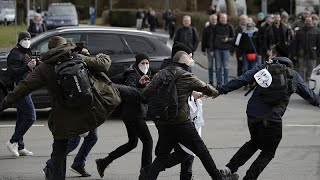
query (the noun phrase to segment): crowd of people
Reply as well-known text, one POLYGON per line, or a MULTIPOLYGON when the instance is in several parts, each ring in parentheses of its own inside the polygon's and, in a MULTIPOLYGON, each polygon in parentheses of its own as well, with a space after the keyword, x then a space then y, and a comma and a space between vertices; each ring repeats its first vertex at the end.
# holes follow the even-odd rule
POLYGON ((252 18, 244 14, 239 16, 239 24, 234 28, 227 20, 228 18, 226 14, 220 13, 212 14, 209 19, 209 23, 205 29, 202 36, 202 51, 208 55, 209 75, 209 83, 213 84, 213 63, 215 59, 217 82, 217 86, 227 82, 229 61, 229 54, 235 54, 237 61, 237 75, 239 76, 257 65, 265 63, 270 53, 271 47, 280 43, 288 45, 289 57, 294 62, 294 69, 298 71, 305 81, 309 81, 308 80, 314 67, 319 64, 318 60, 320 56, 320 34, 318 18, 316 14, 312 14, 308 9, 306 9, 293 23, 289 22, 289 16, 287 12, 275 13, 265 16, 262 12, 258 13, 256 17, 252 18), (224 82, 221 81, 222 69, 224 70, 224 82))

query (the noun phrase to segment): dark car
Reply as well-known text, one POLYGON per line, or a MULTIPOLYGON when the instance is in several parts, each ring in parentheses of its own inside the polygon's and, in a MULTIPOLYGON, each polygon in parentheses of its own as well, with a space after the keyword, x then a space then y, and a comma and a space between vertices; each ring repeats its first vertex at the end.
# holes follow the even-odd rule
POLYGON ((77 11, 75 7, 72 3, 53 3, 48 6, 48 11, 47 16, 45 16, 44 20, 48 29, 54 29, 58 27, 71 26, 78 26, 79 22, 78 21, 78 16, 77 11))
MULTIPOLYGON (((157 72, 159 69, 163 60, 164 59, 170 56, 171 52, 169 45, 167 45, 168 35, 153 33, 126 28, 100 27, 82 27, 65 27, 54 30, 48 31, 31 39, 31 50, 33 54, 43 55, 48 49, 48 42, 51 37, 56 36, 61 36, 70 41, 75 43, 83 41, 87 42, 91 55, 94 56, 99 53, 109 54, 112 60, 112 64, 108 72, 108 76, 111 78, 121 73, 135 61, 135 54, 143 52, 148 54, 150 58, 151 64, 150 68, 153 73, 157 72)), ((38 108, 43 108, 50 107, 50 101, 46 89, 42 89, 32 92, 32 98, 37 109, 38 108)), ((7 55, 0 57, 0 100, 5 92, 3 81, 7 65, 6 60, 7 55)))

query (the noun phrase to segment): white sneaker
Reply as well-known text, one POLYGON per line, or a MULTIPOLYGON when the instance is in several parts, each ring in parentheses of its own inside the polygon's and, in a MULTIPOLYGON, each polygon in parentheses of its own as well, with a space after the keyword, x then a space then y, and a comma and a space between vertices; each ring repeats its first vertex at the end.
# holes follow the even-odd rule
POLYGON ((33 152, 30 151, 24 148, 24 149, 18 151, 19 155, 22 156, 33 156, 33 152))
POLYGON ((19 157, 18 147, 18 143, 10 143, 10 142, 9 140, 6 144, 6 145, 8 149, 14 156, 19 157))

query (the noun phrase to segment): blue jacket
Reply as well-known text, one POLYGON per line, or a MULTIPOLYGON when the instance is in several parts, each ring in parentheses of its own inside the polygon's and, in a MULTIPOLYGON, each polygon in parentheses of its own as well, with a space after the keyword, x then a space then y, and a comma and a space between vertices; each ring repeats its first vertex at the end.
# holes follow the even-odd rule
MULTIPOLYGON (((263 119, 275 122, 282 122, 282 117, 286 110, 287 105, 283 108, 274 109, 264 102, 262 96, 259 92, 261 88, 256 88, 248 102, 246 112, 248 116, 251 116, 256 118, 263 119)), ((218 87, 217 88, 220 94, 227 94, 227 93, 240 88, 255 81, 254 76, 257 72, 266 67, 267 65, 263 64, 254 67, 254 68, 248 71, 242 75, 230 81, 226 84, 218 87)), ((307 101, 311 104, 315 106, 319 106, 320 102, 319 97, 311 90, 308 87, 304 82, 300 75, 296 71, 292 70, 293 82, 293 88, 294 92, 298 94, 307 101)), ((285 62, 291 61, 289 59, 282 57, 278 57, 273 60, 279 60, 285 62)))

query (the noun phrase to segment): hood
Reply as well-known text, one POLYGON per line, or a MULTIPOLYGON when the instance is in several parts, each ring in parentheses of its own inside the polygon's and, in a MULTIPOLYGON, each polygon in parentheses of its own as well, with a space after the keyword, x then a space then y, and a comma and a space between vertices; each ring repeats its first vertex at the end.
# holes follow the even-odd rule
POLYGON ((289 58, 283 57, 276 57, 272 58, 272 61, 275 62, 277 61, 281 64, 285 64, 290 67, 293 67, 293 63, 289 58))
POLYGON ((70 51, 75 48, 75 45, 70 43, 66 43, 68 44, 61 45, 55 48, 51 49, 44 54, 42 60, 43 62, 48 64, 57 62, 63 58, 61 57, 69 57, 70 55, 70 51))

